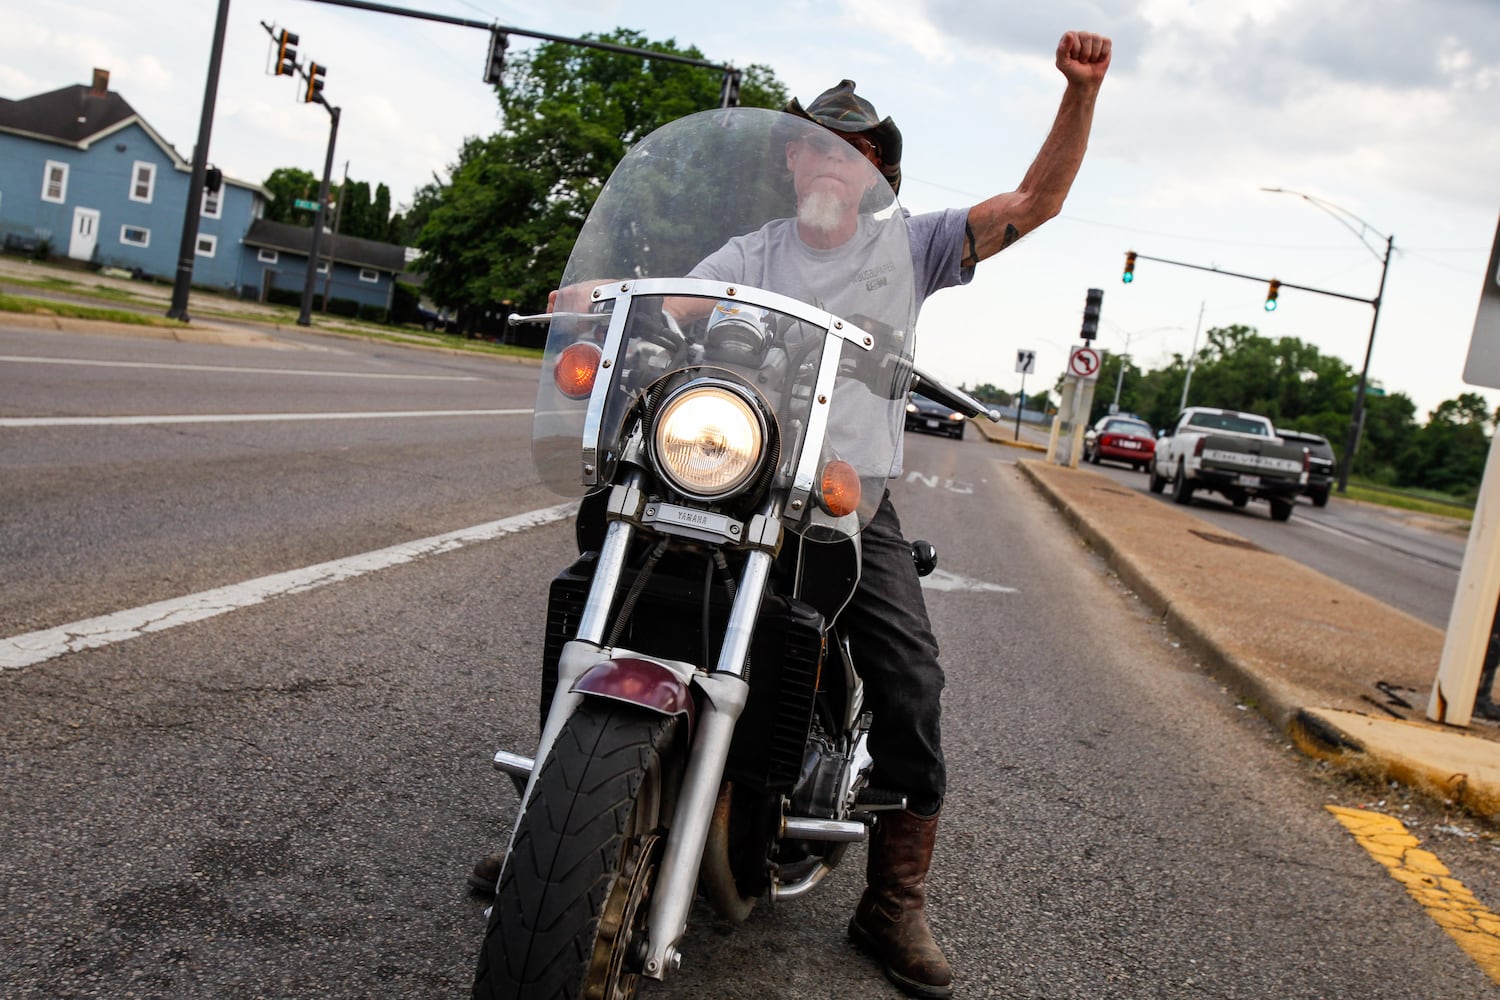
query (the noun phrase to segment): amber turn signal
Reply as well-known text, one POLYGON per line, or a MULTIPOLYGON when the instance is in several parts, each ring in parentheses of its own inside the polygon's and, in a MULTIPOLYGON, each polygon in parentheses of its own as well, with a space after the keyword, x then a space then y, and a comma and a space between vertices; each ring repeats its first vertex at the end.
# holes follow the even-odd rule
POLYGON ((588 397, 591 393, 599 367, 602 353, 597 345, 587 342, 577 342, 564 349, 559 356, 553 372, 553 380, 558 390, 570 399, 580 399, 588 397))
POLYGON ((830 461, 823 469, 820 487, 821 506, 832 516, 842 517, 852 513, 858 509, 861 498, 861 482, 853 466, 842 460, 830 461))

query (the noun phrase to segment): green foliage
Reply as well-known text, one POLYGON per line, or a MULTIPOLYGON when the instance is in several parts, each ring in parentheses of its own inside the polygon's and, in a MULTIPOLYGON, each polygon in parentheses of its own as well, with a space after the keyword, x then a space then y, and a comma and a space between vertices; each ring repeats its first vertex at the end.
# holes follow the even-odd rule
POLYGON ((284 167, 275 169, 262 184, 273 196, 266 208, 265 218, 270 221, 306 226, 311 226, 312 213, 295 207, 294 202, 299 199, 316 201, 320 184, 312 172, 295 168, 284 167))
MULTIPOLYGON (((717 106, 721 77, 709 69, 559 43, 547 43, 507 61, 504 81, 497 87, 505 129, 491 137, 468 139, 451 169, 452 180, 425 200, 419 192, 411 213, 424 215, 414 244, 423 251, 426 293, 445 306, 478 308, 508 300, 524 311, 543 311, 548 292, 556 287, 573 242, 603 183, 631 145, 667 121, 717 106)), ((744 71, 740 101, 747 106, 778 107, 785 103, 786 91, 767 67, 753 66, 744 71)), ((621 29, 597 39, 631 47, 703 58, 696 48, 679 48, 674 41, 651 42, 637 32, 621 29)))

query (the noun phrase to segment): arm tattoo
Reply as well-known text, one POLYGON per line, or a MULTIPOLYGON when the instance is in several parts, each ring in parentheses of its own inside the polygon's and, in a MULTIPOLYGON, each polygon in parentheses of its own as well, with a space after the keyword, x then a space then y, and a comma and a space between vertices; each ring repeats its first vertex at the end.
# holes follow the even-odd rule
POLYGON ((1007 248, 1018 240, 1020 235, 1018 230, 1015 225, 1011 223, 1007 223, 1001 247, 1001 251, 1007 248))

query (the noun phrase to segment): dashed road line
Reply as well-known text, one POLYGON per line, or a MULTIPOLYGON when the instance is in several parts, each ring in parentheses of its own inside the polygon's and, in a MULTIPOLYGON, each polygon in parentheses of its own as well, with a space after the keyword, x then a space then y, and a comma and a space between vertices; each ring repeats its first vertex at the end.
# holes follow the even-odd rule
POLYGON ((569 502, 393 546, 59 626, 0 639, 0 670, 23 668, 81 650, 94 649, 235 611, 285 595, 299 593, 489 540, 535 528, 570 516, 577 510, 577 502, 569 502))
POLYGON ((1408 832, 1399 819, 1379 813, 1335 806, 1326 807, 1373 858, 1387 869, 1388 873, 1405 887, 1408 893, 1481 969, 1493 981, 1500 984, 1500 917, 1488 909, 1430 852, 1420 848, 1420 842, 1408 832))

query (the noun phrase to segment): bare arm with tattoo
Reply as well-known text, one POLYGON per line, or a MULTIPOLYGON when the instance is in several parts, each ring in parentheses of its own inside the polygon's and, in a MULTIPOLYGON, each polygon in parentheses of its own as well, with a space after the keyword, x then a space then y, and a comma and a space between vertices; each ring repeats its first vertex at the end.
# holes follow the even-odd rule
POLYGON ((962 264, 967 267, 996 254, 1058 214, 1081 165, 1089 137, 1097 96, 1111 58, 1111 40, 1101 35, 1085 32, 1066 32, 1058 44, 1055 63, 1067 80, 1067 87, 1052 128, 1017 190, 993 196, 970 209, 962 264))

